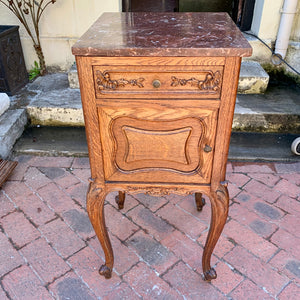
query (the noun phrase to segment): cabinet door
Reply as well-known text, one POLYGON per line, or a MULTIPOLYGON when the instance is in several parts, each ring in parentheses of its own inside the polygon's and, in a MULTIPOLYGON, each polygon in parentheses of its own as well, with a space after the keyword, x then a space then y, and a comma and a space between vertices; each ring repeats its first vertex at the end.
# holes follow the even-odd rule
POLYGON ((138 106, 111 107, 107 106, 98 107, 99 122, 104 163, 105 181, 154 182, 203 183, 209 183, 211 175, 217 114, 218 109, 165 107, 153 104, 145 108, 142 103, 138 106))

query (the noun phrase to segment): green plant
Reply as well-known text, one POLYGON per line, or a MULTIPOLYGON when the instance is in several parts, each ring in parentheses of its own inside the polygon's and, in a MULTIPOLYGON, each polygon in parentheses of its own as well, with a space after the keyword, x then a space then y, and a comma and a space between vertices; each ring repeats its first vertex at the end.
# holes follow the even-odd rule
POLYGON ((12 11, 23 25, 31 38, 33 42, 33 45, 39 60, 40 70, 40 75, 44 75, 46 72, 46 66, 44 56, 41 45, 40 40, 39 25, 40 19, 44 11, 49 4, 54 4, 57 0, 51 0, 47 1, 43 0, 0 0, 0 3, 4 4, 8 9, 12 11), (34 31, 32 30, 32 26, 30 26, 26 18, 30 19, 30 16, 34 31))
POLYGON ((34 67, 32 67, 32 68, 29 72, 29 80, 33 80, 40 75, 41 71, 41 70, 37 61, 34 61, 34 67))

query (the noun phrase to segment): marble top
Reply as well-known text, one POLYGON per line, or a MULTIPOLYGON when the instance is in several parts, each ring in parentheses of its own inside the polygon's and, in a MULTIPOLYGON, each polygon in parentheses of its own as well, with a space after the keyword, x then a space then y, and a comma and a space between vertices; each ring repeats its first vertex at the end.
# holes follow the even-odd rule
POLYGON ((104 13, 76 43, 72 48, 73 55, 90 56, 242 56, 250 56, 252 52, 252 48, 227 13, 180 13, 135 12, 131 13, 104 13))

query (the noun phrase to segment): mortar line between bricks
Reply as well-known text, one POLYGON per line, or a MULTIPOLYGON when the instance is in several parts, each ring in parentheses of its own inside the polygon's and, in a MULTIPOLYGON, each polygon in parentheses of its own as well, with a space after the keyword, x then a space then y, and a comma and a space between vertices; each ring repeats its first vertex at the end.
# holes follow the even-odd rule
POLYGON ((161 197, 163 198, 168 202, 165 203, 160 207, 154 211, 152 212, 156 214, 158 211, 159 210, 163 208, 169 204, 170 203, 169 200, 168 201, 165 197, 161 197))
MULTIPOLYGON (((133 265, 126 271, 121 275, 114 269, 115 273, 119 275, 121 277, 130 270, 136 265, 140 262, 142 262, 146 264, 148 266, 156 273, 157 273, 155 269, 148 263, 136 252, 135 248, 129 247, 126 243, 132 236, 140 231, 146 232, 142 229, 144 228, 141 228, 135 232, 123 241, 119 239, 120 238, 111 232, 108 233, 114 237, 114 238, 118 239, 119 242, 127 248, 128 248, 136 254, 139 259, 140 260, 133 265)), ((155 241, 161 244, 161 243, 156 240, 153 236, 148 233, 155 241)), ((90 247, 96 254, 98 256, 101 258, 96 252, 96 250, 91 247, 90 247)), ((162 246, 175 255, 174 253, 162 245, 162 246)), ((97 236, 94 237, 97 239, 97 236)))
POLYGON ((50 290, 49 290, 46 288, 51 296, 52 296, 53 299, 57 299, 57 297, 55 297, 54 293, 50 290))
POLYGON ((2 216, 1 216, 0 220, 3 219, 8 216, 18 211, 18 208, 14 208, 14 210, 9 212, 6 214, 2 216))
MULTIPOLYGON (((159 277, 160 274, 159 274, 151 264, 144 260, 142 256, 139 254, 135 248, 127 246, 130 249, 136 254, 139 259, 139 261, 135 264, 139 264, 137 263, 142 262, 146 264, 150 269, 154 271, 157 276, 159 277)), ((160 245, 169 251, 174 254, 174 253, 162 245, 160 245)), ((157 240, 156 242, 158 242, 157 240)))
MULTIPOLYGON (((36 271, 26 258, 22 253, 21 251, 18 251, 20 255, 28 266, 37 277, 40 281, 43 286, 44 286, 44 282, 43 280, 36 271)), ((37 240, 41 238, 40 236, 37 240)))
MULTIPOLYGON (((241 273, 243 277, 247 278, 250 281, 255 285, 266 292, 268 295, 275 299, 275 295, 274 297, 264 286, 262 286, 258 283, 253 280, 246 275, 242 273, 241 273)), ((257 256, 248 251, 249 250, 243 247, 243 249, 257 258, 261 261, 257 256)), ((237 269, 235 269, 239 272, 241 272, 237 269)), ((223 261, 227 263, 225 260, 223 261)), ((271 269, 275 271, 273 268, 271 269)), ((277 270, 276 273, 278 274, 277 270)), ((241 244, 240 246, 242 247, 241 244)), ((234 248, 231 250, 232 251, 234 248)))
POLYGON ((46 289, 49 290, 49 285, 53 284, 56 280, 61 278, 65 276, 67 274, 73 271, 73 269, 71 269, 65 272, 65 273, 60 275, 56 277, 53 277, 55 278, 51 281, 46 283, 45 286, 46 289))
POLYGON ((185 232, 181 230, 174 225, 169 222, 169 221, 165 219, 161 216, 159 216, 159 217, 171 226, 181 233, 185 236, 187 237, 194 242, 198 243, 197 242, 198 238, 208 230, 209 228, 204 229, 200 234, 201 235, 196 235, 198 236, 194 239, 189 235, 185 232))
MULTIPOLYGON (((47 202, 43 200, 43 199, 37 192, 35 193, 38 198, 54 213, 54 215, 59 217, 68 227, 69 228, 74 232, 77 236, 78 237, 85 242, 85 241, 77 232, 73 230, 71 226, 66 222, 65 223, 65 219, 61 216, 53 209, 51 208, 53 207, 49 206, 47 202)), ((58 217, 54 218, 46 222, 45 224, 49 224, 51 222, 58 219, 56 218, 58 217)))
MULTIPOLYGON (((169 225, 180 232, 184 235, 186 236, 194 242, 198 243, 197 242, 197 239, 209 229, 209 226, 206 224, 202 222, 200 223, 202 223, 208 227, 208 228, 207 228, 201 232, 199 236, 196 236, 198 237, 194 239, 184 232, 182 231, 172 224, 167 220, 153 212, 147 207, 142 203, 138 202, 146 209, 147 209, 156 216, 164 221, 169 225)), ((144 232, 150 236, 156 241, 159 243, 161 243, 155 237, 138 224, 129 216, 126 215, 127 211, 126 213, 122 214, 129 220, 134 224, 137 226, 144 232)), ((133 233, 128 237, 123 241, 126 241, 136 233, 139 231, 137 231, 133 233)), ((119 211, 118 209, 114 207, 111 203, 107 202, 108 205, 112 206, 115 210, 119 211)), ((193 217, 193 218, 197 220, 197 218, 193 217)), ((166 204, 167 205, 169 202, 166 203, 166 204)), ((111 231, 110 234, 112 234, 111 231)))
POLYGON ((129 287, 131 285, 124 279, 124 275, 125 275, 129 272, 140 263, 144 261, 140 261, 140 260, 138 261, 129 267, 130 268, 121 275, 120 276, 121 280, 127 283, 128 283, 129 287))
MULTIPOLYGON (((122 279, 123 282, 127 284, 130 288, 131 289, 132 289, 135 294, 142 300, 144 299, 135 289, 135 288, 130 285, 126 280, 122 279)), ((136 263, 135 265, 137 265, 136 263)))
POLYGON ((243 174, 249 178, 249 180, 241 186, 239 187, 242 191, 243 189, 251 180, 253 178, 246 174, 243 174))
MULTIPOLYGON (((139 228, 139 229, 131 234, 123 241, 121 240, 108 229, 110 235, 112 235, 120 240, 122 244, 124 241, 124 243, 128 240, 134 235, 141 230, 145 233, 152 237, 155 241, 160 242, 156 240, 155 237, 148 232, 140 225, 134 221, 131 217, 126 215, 128 211, 126 213, 122 213, 122 211, 121 214, 131 222, 139 228)), ((120 212, 117 208, 113 206, 110 202, 107 202, 106 205, 109 205, 114 209, 119 212, 120 212)), ((105 214, 105 205, 104 207, 104 216, 105 214)), ((135 206, 136 207, 139 205, 135 206)))
MULTIPOLYGON (((224 296, 227 298, 229 297, 227 295, 230 293, 226 294, 211 282, 206 282, 206 283, 210 284, 213 288, 219 292, 224 296)), ((201 278, 203 281, 203 274, 201 274, 201 278)))
POLYGON ((18 180, 16 181, 25 182, 25 178, 24 180, 25 175, 30 167, 30 165, 26 165, 28 166, 26 167, 22 177, 21 180, 18 180))
MULTIPOLYGON (((237 246, 239 246, 245 250, 250 254, 261 261, 265 264, 267 264, 266 261, 262 260, 260 257, 253 253, 242 245, 235 241, 234 239, 230 238, 230 241, 234 241, 234 243, 233 243, 235 246, 234 248, 230 250, 227 254, 233 250, 237 246)), ((229 237, 227 235, 223 235, 227 238, 229 237)))
MULTIPOLYGON (((245 275, 238 270, 222 258, 220 258, 219 262, 217 263, 222 262, 228 266, 232 271, 233 272, 243 277, 245 277, 245 275)), ((228 253, 229 253, 228 251, 225 255, 228 253)))
MULTIPOLYGON (((125 212, 121 210, 117 210, 123 215, 127 217, 127 215, 126 214, 130 212, 134 209, 140 205, 142 205, 142 203, 138 203, 138 204, 132 207, 128 210, 125 212)), ((107 201, 107 203, 111 205, 113 207, 114 207, 111 203, 107 201)))
MULTIPOLYGON (((84 238, 83 238, 74 230, 73 229, 66 221, 65 223, 65 219, 59 215, 57 214, 60 220, 66 224, 69 229, 80 239, 87 245, 87 242, 89 238, 88 237, 86 241, 84 238)), ((56 220, 57 219, 53 219, 52 221, 56 220)), ((49 223, 44 223, 47 224, 49 223)), ((50 221, 49 222, 50 224, 50 221)))
MULTIPOLYGON (((2 232, 7 238, 9 242, 16 251, 18 251, 24 247, 25 246, 29 244, 31 242, 29 242, 21 247, 19 247, 13 242, 12 238, 8 236, 8 235, 5 231, 3 227, 0 225, 1 230, 2 232)), ((37 239, 33 239, 36 240, 40 237, 35 238, 37 239)))
MULTIPOLYGON (((167 272, 166 270, 165 272, 160 275, 162 276, 158 276, 163 280, 165 281, 163 282, 165 282, 180 295, 185 299, 186 299, 185 295, 183 294, 175 287, 168 281, 163 278, 164 274, 165 276, 167 272)), ((179 260, 170 267, 168 268, 168 272, 174 268, 181 262, 185 265, 186 265, 182 260, 181 258, 180 260, 179 260)), ((194 271, 193 269, 192 271, 194 271)), ((202 276, 201 277, 202 279, 202 276)))
MULTIPOLYGON (((135 234, 140 230, 141 230, 152 238, 157 242, 161 244, 161 242, 156 239, 152 234, 147 231, 133 220, 130 216, 128 216, 125 214, 123 214, 125 217, 138 227, 139 227, 139 230, 136 231, 129 236, 123 241, 122 241, 116 236, 109 231, 110 234, 117 238, 126 246, 126 241, 127 241, 135 234)), ((156 214, 154 215, 156 216, 164 221, 173 228, 181 233, 186 236, 194 242, 201 246, 202 247, 197 241, 198 238, 207 231, 209 230, 209 227, 202 231, 199 236, 195 239, 192 238, 184 232, 180 230, 175 226, 172 224, 167 220, 160 216, 156 214)), ((118 211, 113 205, 108 202, 107 204, 108 204, 118 211)), ((152 213, 152 211, 141 203, 141 205, 142 205, 152 213)), ((164 246, 162 245, 165 248, 176 256, 175 254, 164 246)))
POLYGON ((142 260, 143 261, 139 261, 130 267, 127 272, 123 274, 121 279, 123 280, 123 282, 127 283, 130 287, 142 300, 144 298, 138 294, 135 290, 123 277, 127 273, 141 262, 146 264, 153 272, 154 270, 154 272, 158 278, 162 279, 170 288, 176 290, 180 296, 181 294, 185 299, 184 295, 183 295, 174 287, 166 280, 163 278, 161 277, 164 275, 170 270, 176 266, 181 261, 180 259, 177 261, 165 271, 161 274, 159 274, 146 262, 142 260))
POLYGON ((19 207, 18 206, 17 211, 23 213, 24 216, 29 222, 31 224, 36 228, 38 228, 38 226, 31 220, 29 216, 27 216, 27 214, 19 207))
MULTIPOLYGON (((170 271, 177 265, 181 262, 184 264, 187 264, 181 259, 183 258, 178 258, 178 261, 177 261, 172 265, 169 267, 163 272, 158 276, 162 278, 164 275, 170 271)), ((170 283, 169 285, 171 286, 170 283)))
POLYGON ((278 247, 278 248, 275 252, 266 262, 267 265, 282 249, 278 247))
MULTIPOLYGON (((181 207, 177 204, 173 205, 178 208, 180 210, 184 212, 194 219, 197 219, 195 220, 199 221, 206 226, 208 226, 206 222, 202 221, 201 219, 194 216, 194 215, 187 211, 183 208, 181 207)), ((201 231, 201 233, 200 236, 202 233, 201 231)), ((199 236, 198 237, 199 239, 199 236)))
POLYGON ((156 214, 157 211, 161 209, 165 206, 169 204, 169 202, 165 197, 161 196, 161 198, 164 198, 167 202, 165 203, 154 211, 153 211, 143 203, 139 201, 141 200, 137 199, 139 198, 133 197, 138 194, 131 194, 132 197, 139 202, 139 204, 135 206, 126 212, 126 213, 132 210, 139 205, 141 205, 148 209, 154 214, 156 214))
POLYGON ((54 215, 56 216, 54 218, 47 221, 42 225, 46 225, 56 220, 61 219, 59 220, 63 221, 62 217, 60 216, 56 213, 54 215))
MULTIPOLYGON (((58 185, 64 193, 72 199, 75 203, 76 204, 81 208, 86 211, 86 209, 80 202, 73 198, 73 196, 66 191, 63 191, 66 189, 58 185)), ((69 187, 75 187, 85 182, 79 182, 81 183, 74 184, 69 187)))
POLYGON ((233 197, 230 196, 230 192, 229 195, 229 201, 235 202, 237 201, 232 200, 239 195, 244 191, 246 190, 243 189, 238 187, 238 188, 240 191, 233 197))
POLYGON ((13 300, 10 296, 8 292, 8 290, 7 292, 3 285, 2 280, 0 280, 0 286, 4 292, 6 296, 9 300, 13 300))
POLYGON ((94 292, 90 287, 87 282, 85 282, 82 276, 78 273, 76 269, 70 269, 76 274, 79 279, 80 277, 80 279, 83 283, 88 289, 97 299, 101 298, 102 297, 97 297, 97 296, 94 292))
MULTIPOLYGON (((281 196, 286 195, 281 193, 281 192, 278 193, 280 193, 273 203, 270 203, 266 201, 268 203, 272 205, 276 203, 277 203, 277 202, 281 196)), ((276 206, 277 208, 286 213, 288 212, 286 212, 282 209, 281 208, 276 206)))
POLYGON ((226 296, 231 298, 230 294, 232 294, 241 284, 247 280, 250 280, 246 277, 248 276, 243 275, 243 280, 227 294, 228 295, 226 296))
MULTIPOLYGON (((41 238, 44 238, 47 243, 55 252, 58 256, 62 258, 62 260, 66 262, 68 261, 66 261, 67 259, 66 257, 66 260, 55 247, 55 246, 52 245, 52 244, 39 228, 36 229, 41 233, 41 238)), ((87 245, 84 247, 83 247, 77 251, 76 252, 76 253, 81 250, 87 247, 87 245)), ((73 252, 73 254, 68 257, 68 258, 74 254, 73 252)), ((85 242, 84 239, 83 241, 85 242)))
POLYGON ((19 265, 10 270, 4 274, 2 274, 0 278, 0 282, 2 282, 5 276, 9 275, 11 273, 17 269, 22 267, 24 265, 22 264, 19 265))
POLYGON ((70 173, 82 183, 86 183, 86 182, 77 176, 75 176, 77 175, 72 172, 76 169, 81 169, 79 170, 85 169, 87 168, 70 168, 70 173))
POLYGON ((271 241, 271 239, 275 233, 279 231, 280 227, 277 227, 274 232, 270 234, 270 235, 266 240, 274 245, 279 248, 276 244, 271 241))
MULTIPOLYGON (((55 214, 57 214, 54 208, 53 208, 49 205, 47 201, 45 201, 41 195, 40 195, 38 191, 39 190, 35 191, 25 182, 24 183, 40 200, 55 214)), ((54 182, 50 182, 52 183, 58 187, 66 196, 70 196, 68 194, 63 191, 63 189, 54 182)), ((77 205, 72 198, 71 198, 75 205, 77 205)), ((43 187, 49 184, 49 183, 43 186, 43 187)))
MULTIPOLYGON (((243 274, 244 278, 250 281, 256 286, 260 289, 264 291, 265 293, 271 297, 271 298, 276 299, 276 297, 271 294, 266 288, 260 285, 247 276, 243 274)), ((242 281, 238 286, 243 282, 245 281, 242 281)), ((233 290, 234 291, 236 288, 233 289, 233 290)), ((232 293, 232 292, 233 291, 229 292, 232 293)))
MULTIPOLYGON (((114 289, 118 288, 122 283, 127 283, 129 288, 140 297, 140 295, 128 284, 125 280, 121 280, 121 282, 119 282, 116 286, 115 284, 114 289)), ((109 295, 110 292, 111 294, 111 291, 107 291, 103 296, 102 298, 109 295)), ((101 299, 100 295, 98 298, 99 299, 101 299)))
POLYGON ((41 202, 43 202, 54 214, 56 213, 54 209, 50 206, 48 204, 44 199, 43 201, 43 198, 39 195, 38 191, 34 191, 31 186, 30 186, 25 182, 23 183, 31 190, 33 194, 39 198, 41 202))
POLYGON ((276 300, 278 297, 283 291, 287 286, 293 283, 293 280, 290 280, 286 285, 285 284, 276 296, 276 300))
POLYGON ((3 189, 2 191, 4 194, 14 206, 16 210, 17 208, 18 210, 18 207, 14 201, 10 198, 8 194, 7 195, 3 189))

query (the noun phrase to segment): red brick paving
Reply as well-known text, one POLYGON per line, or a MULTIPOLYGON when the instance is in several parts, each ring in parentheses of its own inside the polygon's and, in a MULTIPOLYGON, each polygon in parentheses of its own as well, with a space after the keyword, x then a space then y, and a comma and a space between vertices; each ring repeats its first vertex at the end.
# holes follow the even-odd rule
POLYGON ((44 300, 53 299, 47 290, 42 284, 31 269, 27 265, 23 265, 19 268, 14 270, 5 276, 3 280, 3 287, 13 299, 22 299, 26 300, 26 299, 30 300, 35 299, 42 299, 44 300))
POLYGON ((6 234, 12 241, 15 247, 20 248, 34 240, 38 238, 40 235, 39 231, 28 221, 22 212, 14 212, 1 219, 1 224, 6 234))
MULTIPOLYGON (((266 292, 261 288, 259 287, 253 282, 247 279, 245 279, 241 284, 230 293, 230 295, 233 300, 239 300, 243 299, 252 300, 268 300, 275 299, 272 297, 266 292)), ((292 297, 290 300, 293 299, 292 297)))
POLYGON ((67 272, 70 268, 58 253, 52 248, 50 244, 48 244, 44 238, 40 238, 27 245, 20 250, 21 254, 26 262, 31 265, 41 280, 45 283, 50 283, 56 278, 62 275, 67 272))
POLYGON ((15 210, 14 204, 10 201, 8 197, 0 190, 0 217, 2 217, 15 210))
POLYGON ((170 195, 156 198, 146 195, 128 195, 123 210, 119 211, 115 202, 116 193, 108 194, 105 211, 115 256, 115 268, 111 279, 107 280, 98 275, 98 268, 103 263, 104 255, 90 223, 85 208, 85 195, 90 174, 88 158, 20 156, 16 158, 20 163, 0 191, 0 299, 164 299, 298 299, 300 291, 300 239, 298 227, 300 212, 300 163, 256 163, 234 162, 227 165, 231 203, 228 221, 217 245, 212 260, 219 277, 210 283, 204 282, 201 277, 201 258, 210 220, 209 200, 201 213, 196 211, 193 196, 170 195))

